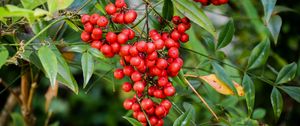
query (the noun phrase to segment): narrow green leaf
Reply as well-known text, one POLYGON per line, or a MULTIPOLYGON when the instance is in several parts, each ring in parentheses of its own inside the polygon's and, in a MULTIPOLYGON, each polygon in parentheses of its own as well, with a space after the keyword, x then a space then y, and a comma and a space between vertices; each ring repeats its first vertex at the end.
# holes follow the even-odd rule
POLYGON ((7 59, 9 55, 9 53, 7 49, 3 46, 0 46, 0 70, 3 64, 4 65, 5 64, 7 59))
POLYGON ((219 79, 229 86, 232 91, 234 91, 235 96, 236 95, 238 94, 236 88, 235 88, 233 83, 232 81, 226 73, 224 69, 218 64, 214 62, 213 61, 212 65, 215 73, 219 79))
POLYGON ((47 0, 21 0, 21 2, 24 8, 29 9, 33 9, 40 5, 44 4, 47 0))
POLYGON ((300 56, 297 64, 297 75, 295 76, 300 77, 300 56))
POLYGON ((290 86, 280 86, 280 90, 281 89, 288 94, 288 95, 299 103, 300 103, 300 87, 290 86))
POLYGON ((275 87, 274 86, 270 97, 271 98, 271 102, 273 109, 276 120, 278 120, 281 114, 283 106, 283 101, 282 96, 278 89, 275 87))
POLYGON ((248 112, 248 116, 250 116, 252 114, 254 105, 255 103, 255 87, 251 78, 246 74, 245 73, 243 79, 242 84, 244 88, 246 101, 247 105, 248 112))
POLYGON ((41 17, 49 14, 49 12, 45 10, 38 8, 34 10, 34 16, 37 17, 41 17))
POLYGON ((67 19, 65 20, 69 27, 71 27, 74 31, 78 32, 80 30, 78 26, 74 24, 71 20, 67 19))
POLYGON ((275 83, 278 84, 286 83, 287 82, 291 80, 295 77, 297 69, 297 65, 294 61, 293 63, 286 65, 280 70, 278 75, 277 76, 275 83))
POLYGON ((81 63, 83 72, 84 82, 84 88, 85 88, 93 73, 94 69, 94 63, 92 55, 88 53, 83 53, 81 59, 81 63))
POLYGON ((269 39, 265 39, 265 40, 261 42, 255 47, 251 53, 251 54, 248 60, 248 69, 253 69, 257 68, 266 63, 267 60, 270 52, 270 43, 269 39))
POLYGON ((47 0, 49 12, 52 13, 53 13, 59 10, 65 9, 72 4, 74 0, 47 0))
POLYGON ((210 20, 205 14, 201 8, 192 2, 191 2, 188 0, 172 0, 174 4, 177 9, 178 10, 186 16, 192 21, 206 30, 214 36, 216 36, 216 32, 214 26, 213 26, 211 21, 210 20))
POLYGON ((276 15, 274 16, 272 16, 268 24, 267 23, 267 27, 270 32, 275 44, 277 44, 278 38, 282 24, 282 20, 280 16, 276 15))
POLYGON ((233 20, 230 20, 226 25, 221 31, 218 38, 217 48, 219 49, 224 47, 228 45, 232 40, 235 30, 233 20))
POLYGON ((75 45, 71 46, 68 46, 64 49, 68 52, 75 52, 82 53, 86 51, 87 51, 88 47, 88 45, 75 45))
POLYGON ((192 117, 191 110, 190 108, 189 110, 188 110, 177 118, 174 123, 173 126, 190 126, 190 122, 192 117))
POLYGON ((188 103, 189 102, 184 102, 183 105, 185 111, 189 111, 190 110, 191 117, 191 121, 193 121, 193 123, 194 123, 196 115, 195 111, 196 113, 195 109, 192 104, 188 103))
POLYGON ((129 120, 127 121, 131 123, 129 124, 132 124, 134 126, 142 126, 142 124, 136 120, 136 119, 124 116, 122 117, 127 120, 129 120))
POLYGON ((296 10, 285 6, 281 6, 277 5, 277 7, 276 5, 273 11, 273 14, 271 15, 275 15, 282 12, 293 12, 298 13, 296 10))
POLYGON ((269 22, 269 20, 271 16, 277 0, 261 0, 263 5, 264 11, 264 20, 265 22, 269 22))
POLYGON ((102 12, 100 13, 106 14, 106 12, 104 8, 104 5, 102 4, 96 3, 95 7, 100 11, 102 12))
POLYGON ((255 119, 263 119, 264 118, 266 114, 266 110, 262 108, 258 108, 254 110, 252 118, 255 119))
POLYGON ((89 48, 88 51, 89 53, 98 58, 103 59, 105 60, 106 58, 105 57, 98 49, 94 48, 89 48))
POLYGON ((38 56, 40 60, 45 71, 44 71, 47 76, 50 80, 51 84, 51 86, 54 86, 58 70, 57 60, 56 56, 51 49, 46 46, 44 46, 40 48, 38 52, 38 56))
POLYGON ((172 0, 164 0, 163 11, 162 10, 162 15, 166 20, 170 21, 172 18, 174 13, 174 9, 172 0))
POLYGON ((25 126, 25 122, 21 114, 19 113, 11 113, 11 116, 13 123, 14 126, 25 126))

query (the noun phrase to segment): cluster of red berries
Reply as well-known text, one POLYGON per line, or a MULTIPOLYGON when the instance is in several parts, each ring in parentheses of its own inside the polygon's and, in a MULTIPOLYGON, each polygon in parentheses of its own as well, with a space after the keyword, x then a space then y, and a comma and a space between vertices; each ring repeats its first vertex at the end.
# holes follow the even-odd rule
POLYGON ((212 4, 217 6, 220 5, 228 3, 229 0, 194 0, 195 2, 199 2, 203 5, 206 6, 212 3, 212 4))
POLYGON ((123 105, 126 110, 133 110, 133 117, 135 118, 144 125, 147 125, 147 116, 152 126, 162 126, 164 123, 163 119, 169 112, 172 106, 171 102, 165 98, 172 96, 176 93, 176 90, 172 83, 169 81, 168 77, 173 77, 177 75, 183 65, 183 61, 180 57, 179 50, 181 41, 183 44, 189 40, 189 36, 185 33, 191 26, 190 21, 187 17, 181 18, 178 16, 174 16, 172 20, 174 27, 171 32, 159 32, 156 30, 150 30, 147 39, 136 41, 132 41, 135 37, 135 32, 130 29, 124 29, 118 33, 108 31, 107 33, 102 33, 103 28, 106 28, 108 23, 132 23, 136 19, 137 15, 135 11, 131 10, 125 12, 127 4, 122 0, 116 0, 115 4, 108 4, 105 9, 107 13, 112 20, 111 22, 106 17, 96 14, 90 15, 83 15, 81 20, 84 25, 84 30, 81 35, 81 39, 85 42, 90 43, 92 47, 98 49, 107 57, 114 57, 116 54, 120 56, 120 63, 124 68, 119 68, 114 71, 114 77, 119 80, 127 76, 130 78, 131 82, 125 82, 122 86, 123 91, 128 92, 133 91, 137 94, 133 98, 129 98, 124 101, 123 105), (153 98, 161 102, 159 103, 154 102, 153 98))

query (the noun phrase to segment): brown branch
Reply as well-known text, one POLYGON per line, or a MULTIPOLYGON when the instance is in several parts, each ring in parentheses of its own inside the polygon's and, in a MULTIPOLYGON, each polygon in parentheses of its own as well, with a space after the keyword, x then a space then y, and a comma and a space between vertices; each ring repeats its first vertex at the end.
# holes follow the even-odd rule
POLYGON ((6 103, 3 108, 1 112, 0 119, 0 125, 3 126, 7 125, 7 122, 10 116, 11 111, 12 112, 16 105, 18 101, 18 99, 15 95, 16 92, 19 92, 19 90, 17 87, 16 89, 12 89, 13 92, 11 92, 7 99, 6 103))

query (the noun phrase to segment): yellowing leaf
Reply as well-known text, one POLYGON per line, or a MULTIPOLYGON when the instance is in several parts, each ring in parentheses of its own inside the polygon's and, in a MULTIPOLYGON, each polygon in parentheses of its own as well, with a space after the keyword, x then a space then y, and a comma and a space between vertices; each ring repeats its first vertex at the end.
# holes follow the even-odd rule
MULTIPOLYGON (((209 74, 211 75, 202 76, 198 77, 200 78, 206 82, 214 89, 218 92, 225 95, 232 95, 234 94, 232 90, 223 82, 220 79, 219 80, 215 74, 209 74)), ((233 80, 234 86, 235 87, 237 91, 239 96, 243 96, 244 95, 244 91, 242 86, 239 86, 241 85, 234 81, 233 80)))

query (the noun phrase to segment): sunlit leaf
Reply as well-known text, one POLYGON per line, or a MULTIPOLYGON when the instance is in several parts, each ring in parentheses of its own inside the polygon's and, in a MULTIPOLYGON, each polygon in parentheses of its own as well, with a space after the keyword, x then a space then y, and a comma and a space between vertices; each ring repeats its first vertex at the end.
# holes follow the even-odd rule
POLYGON ((285 83, 291 80, 295 77, 297 69, 297 65, 296 63, 292 63, 290 64, 289 64, 285 66, 280 70, 275 82, 276 84, 280 84, 285 83))
POLYGON ((235 31, 234 26, 233 20, 230 20, 226 25, 221 31, 219 35, 217 46, 218 49, 222 48, 226 46, 231 42, 235 31))
POLYGON ((5 64, 7 59, 9 55, 8 51, 4 46, 0 46, 0 70, 3 64, 4 65, 5 64))
POLYGON ((83 53, 81 59, 81 63, 83 72, 84 82, 84 86, 85 88, 92 75, 94 70, 94 63, 92 55, 88 53, 83 53))
POLYGON ((67 19, 65 20, 69 27, 71 27, 74 31, 78 32, 80 30, 78 26, 74 24, 71 20, 67 19))
MULTIPOLYGON (((227 85, 222 81, 218 78, 217 77, 215 74, 209 74, 211 75, 201 76, 199 77, 206 82, 214 89, 218 92, 225 95, 231 95, 235 94, 233 92, 228 85, 227 85)), ((239 86, 241 85, 234 81, 231 82, 233 83, 235 88, 237 91, 239 96, 243 96, 244 94, 244 92, 243 87, 239 86)))
POLYGON ((230 89, 235 93, 233 94, 238 94, 237 90, 234 86, 234 84, 227 74, 226 73, 224 69, 218 64, 214 62, 212 64, 214 71, 216 74, 217 78, 228 86, 230 87, 230 89))
POLYGON ((56 64, 58 64, 56 56, 51 49, 46 46, 44 46, 40 48, 38 52, 38 56, 40 60, 45 71, 44 71, 47 76, 50 80, 52 87, 54 87, 55 82, 58 70, 58 65, 56 64))
POLYGON ((192 2, 191 2, 188 0, 172 0, 174 4, 177 9, 178 10, 186 16, 192 21, 206 30, 214 36, 216 36, 216 32, 214 27, 209 19, 205 14, 201 8, 192 2))
POLYGON ((271 102, 273 109, 276 120, 279 119, 280 116, 283 108, 283 101, 282 96, 278 89, 275 87, 274 86, 270 97, 271 98, 271 102))
POLYGON ((60 10, 65 9, 72 4, 74 0, 47 0, 49 12, 51 13, 55 13, 53 12, 60 10))
POLYGON ((265 39, 265 40, 259 43, 252 51, 250 56, 248 60, 248 69, 254 69, 259 67, 265 64, 268 58, 270 51, 270 41, 267 39, 265 39))
POLYGON ((129 120, 127 121, 131 123, 129 124, 132 124, 134 126, 142 126, 142 124, 136 120, 136 119, 124 116, 122 117, 127 120, 129 120))
POLYGON ((269 23, 267 24, 267 28, 268 28, 275 43, 276 45, 277 43, 277 42, 280 31, 282 24, 282 20, 280 16, 276 15, 274 17, 273 15, 270 19, 269 23))
POLYGON ((33 9, 40 5, 44 4, 47 0, 21 0, 21 2, 24 8, 31 9, 33 9))
POLYGON ((299 103, 300 103, 300 87, 290 86, 280 86, 280 90, 281 89, 288 94, 288 95, 299 103))

